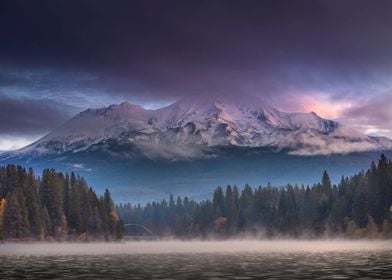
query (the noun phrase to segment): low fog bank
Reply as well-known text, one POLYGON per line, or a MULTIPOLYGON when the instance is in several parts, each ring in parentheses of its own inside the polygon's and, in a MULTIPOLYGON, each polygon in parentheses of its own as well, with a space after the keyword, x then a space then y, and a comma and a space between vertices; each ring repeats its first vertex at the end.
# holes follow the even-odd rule
POLYGON ((137 241, 120 243, 6 243, 0 244, 0 255, 98 255, 133 254, 161 254, 184 253, 274 253, 278 252, 283 253, 314 253, 352 251, 371 251, 392 250, 392 242, 388 241, 362 240, 351 241, 343 240, 313 240, 309 241, 299 240, 237 240, 215 241, 189 241, 170 240, 166 241, 137 241))

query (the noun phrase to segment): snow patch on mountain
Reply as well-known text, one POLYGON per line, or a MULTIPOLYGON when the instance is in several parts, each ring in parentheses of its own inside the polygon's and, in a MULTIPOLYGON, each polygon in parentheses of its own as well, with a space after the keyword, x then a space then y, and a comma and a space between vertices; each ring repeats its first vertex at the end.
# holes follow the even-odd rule
POLYGON ((327 120, 320 117, 315 113, 286 113, 271 107, 258 99, 232 100, 221 98, 206 98, 188 97, 166 107, 155 110, 146 110, 139 106, 124 102, 120 104, 98 109, 89 109, 82 112, 38 141, 24 148, 14 152, 4 154, 0 157, 36 157, 44 155, 58 155, 66 153, 76 153, 89 150, 113 141, 119 144, 133 144, 149 158, 186 158, 203 157, 209 148, 217 146, 264 147, 278 149, 288 149, 291 154, 306 156, 350 153, 374 150, 387 150, 392 148, 392 140, 385 138, 371 137, 331 120, 327 120))

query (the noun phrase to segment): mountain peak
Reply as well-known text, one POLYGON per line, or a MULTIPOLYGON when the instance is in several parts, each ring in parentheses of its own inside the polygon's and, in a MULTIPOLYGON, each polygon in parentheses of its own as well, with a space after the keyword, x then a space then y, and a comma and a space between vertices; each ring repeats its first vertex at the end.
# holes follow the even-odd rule
POLYGON ((377 138, 372 138, 341 125, 336 122, 319 117, 315 112, 307 113, 286 113, 269 106, 267 102, 256 97, 243 98, 228 96, 189 96, 163 108, 154 110, 147 110, 138 105, 125 102, 98 109, 89 109, 81 113, 30 146, 30 150, 41 152, 53 153, 72 152, 86 150, 93 146, 104 145, 108 142, 135 145, 147 153, 153 148, 160 153, 165 150, 165 156, 172 153, 189 154, 189 145, 202 147, 210 146, 271 147, 281 149, 288 149, 298 154, 305 155, 310 155, 348 152, 392 148, 392 143, 389 139, 381 141, 377 138), (167 147, 173 147, 173 151, 167 147), (181 146, 187 147, 182 150, 181 146))
POLYGON ((145 111, 145 109, 139 105, 130 103, 126 101, 121 102, 123 103, 117 104, 113 104, 108 107, 114 110, 122 110, 133 111, 131 110, 138 111, 145 111))
POLYGON ((217 114, 225 114, 227 118, 236 117, 241 118, 242 115, 250 113, 255 115, 266 114, 270 114, 278 111, 269 105, 266 101, 254 96, 247 96, 246 98, 242 98, 234 96, 224 96, 212 95, 207 97, 201 96, 191 96, 183 98, 168 107, 170 110, 175 109, 182 111, 188 111, 188 113, 202 114, 204 116, 209 116, 217 114))

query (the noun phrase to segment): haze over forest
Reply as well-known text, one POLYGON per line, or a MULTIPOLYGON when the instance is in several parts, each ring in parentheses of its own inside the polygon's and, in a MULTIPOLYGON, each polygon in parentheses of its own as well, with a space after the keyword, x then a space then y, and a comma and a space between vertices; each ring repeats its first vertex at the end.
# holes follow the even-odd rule
POLYGON ((160 237, 167 234, 183 237, 216 235, 226 237, 261 230, 268 236, 277 234, 298 237, 305 232, 314 238, 326 235, 354 237, 389 237, 391 196, 390 162, 387 158, 392 155, 392 119, 391 80, 392 68, 391 1, 385 1, 282 1, 149 1, 44 1, 39 4, 17 0, 0 2, 0 123, 0 191, 3 237, 66 240, 120 240, 125 232, 122 222, 149 225, 160 237))

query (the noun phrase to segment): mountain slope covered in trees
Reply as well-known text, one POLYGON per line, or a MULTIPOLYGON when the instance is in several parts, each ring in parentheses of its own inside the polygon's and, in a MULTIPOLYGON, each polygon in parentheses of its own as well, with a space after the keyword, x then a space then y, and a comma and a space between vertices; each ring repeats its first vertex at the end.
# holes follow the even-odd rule
POLYGON ((0 169, 0 239, 29 240, 56 240, 60 241, 73 240, 112 240, 121 238, 122 232, 122 222, 118 218, 110 194, 107 189, 102 197, 98 197, 92 188, 89 188, 85 180, 73 173, 70 175, 57 172, 53 169, 45 169, 40 179, 34 174, 32 169, 27 170, 19 166, 9 165, 0 169))
POLYGON ((236 186, 228 186, 225 190, 219 187, 214 191, 212 199, 197 202, 186 197, 174 199, 171 195, 169 201, 153 202, 144 206, 127 204, 119 204, 117 208, 121 218, 127 223, 137 223, 147 226, 156 234, 162 236, 174 236, 183 238, 215 236, 222 237, 233 237, 246 234, 261 235, 268 237, 280 236, 293 237, 377 237, 392 238, 392 161, 382 155, 377 165, 373 162, 368 172, 361 172, 349 178, 343 176, 339 185, 332 185, 327 172, 323 174, 321 183, 310 186, 288 185, 282 188, 269 186, 253 189, 247 184, 241 192, 236 186))

